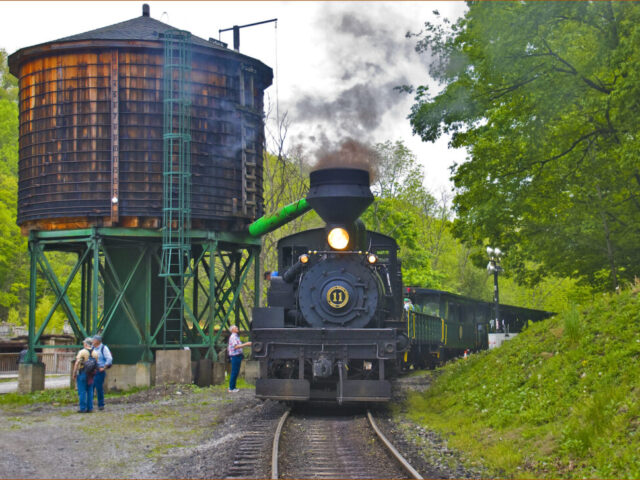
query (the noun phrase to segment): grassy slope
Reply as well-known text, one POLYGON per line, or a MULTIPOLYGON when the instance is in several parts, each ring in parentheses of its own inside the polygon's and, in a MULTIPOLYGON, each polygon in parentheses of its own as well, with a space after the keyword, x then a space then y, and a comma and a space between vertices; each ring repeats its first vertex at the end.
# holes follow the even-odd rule
POLYGON ((499 349, 474 355, 468 360, 458 360, 445 367, 432 387, 426 392, 408 397, 408 410, 413 420, 441 433, 447 438, 450 445, 482 460, 494 476, 577 478, 587 477, 610 478, 640 478, 640 286, 636 285, 635 289, 600 298, 592 304, 533 325, 499 349))

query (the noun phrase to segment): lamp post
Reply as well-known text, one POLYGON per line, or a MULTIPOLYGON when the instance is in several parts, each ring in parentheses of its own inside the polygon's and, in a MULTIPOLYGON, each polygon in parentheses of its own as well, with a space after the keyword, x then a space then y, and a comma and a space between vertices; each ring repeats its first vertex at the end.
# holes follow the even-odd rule
MULTIPOLYGON (((489 262, 487 265, 487 271, 494 276, 494 301, 495 311, 496 331, 498 330, 500 321, 499 308, 499 299, 498 276, 503 270, 500 263, 501 261, 502 251, 498 248, 487 247, 486 251, 489 257, 489 262)), ((505 327, 505 333, 507 333, 505 327)))

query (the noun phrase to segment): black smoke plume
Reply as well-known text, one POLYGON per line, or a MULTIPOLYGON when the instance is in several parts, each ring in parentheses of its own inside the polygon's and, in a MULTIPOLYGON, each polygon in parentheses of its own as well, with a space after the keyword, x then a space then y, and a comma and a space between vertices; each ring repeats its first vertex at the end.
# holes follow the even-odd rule
POLYGON ((369 138, 373 130, 380 126, 384 114, 398 102, 398 94, 392 90, 406 79, 400 78, 380 85, 369 83, 359 83, 338 93, 336 97, 332 99, 322 98, 308 94, 299 99, 296 105, 296 120, 307 122, 315 122, 324 121, 330 124, 331 130, 335 130, 346 135, 361 138, 369 138))
POLYGON ((367 170, 370 176, 370 182, 374 182, 377 175, 377 168, 379 164, 379 156, 376 150, 351 138, 347 138, 333 150, 319 150, 317 153, 317 161, 312 170, 318 170, 326 168, 355 168, 367 170))
MULTIPOLYGON (((408 76, 424 71, 424 60, 414 50, 415 41, 406 38, 406 32, 416 27, 415 19, 401 14, 383 4, 346 4, 330 4, 325 7, 317 26, 325 33, 325 47, 329 60, 326 71, 327 83, 337 86, 331 91, 316 92, 304 89, 291 106, 291 118, 297 132, 293 132, 294 141, 303 144, 314 153, 319 165, 330 151, 341 155, 357 153, 353 145, 358 144, 372 151, 365 145, 388 140, 381 128, 391 120, 406 121, 408 96, 398 92, 395 87, 416 81, 408 76)), ((369 155, 363 156, 370 159, 365 162, 373 176, 376 170, 370 167, 376 158, 369 155)))

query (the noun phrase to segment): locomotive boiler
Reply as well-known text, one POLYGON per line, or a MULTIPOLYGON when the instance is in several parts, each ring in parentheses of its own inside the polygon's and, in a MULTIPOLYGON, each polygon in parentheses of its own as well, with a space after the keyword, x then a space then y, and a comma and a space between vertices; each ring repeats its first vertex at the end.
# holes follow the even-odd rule
POLYGON ((383 402, 391 398, 390 378, 394 375, 399 357, 408 347, 408 339, 403 331, 402 282, 400 266, 397 257, 398 246, 393 238, 367 230, 359 217, 373 201, 368 171, 348 168, 331 168, 311 172, 309 193, 300 209, 313 208, 326 223, 326 227, 301 232, 282 238, 278 244, 278 276, 272 277, 268 292, 268 307, 254 309, 252 326, 253 356, 260 363, 260 376, 256 383, 256 397, 293 401, 322 400, 345 402, 383 402))

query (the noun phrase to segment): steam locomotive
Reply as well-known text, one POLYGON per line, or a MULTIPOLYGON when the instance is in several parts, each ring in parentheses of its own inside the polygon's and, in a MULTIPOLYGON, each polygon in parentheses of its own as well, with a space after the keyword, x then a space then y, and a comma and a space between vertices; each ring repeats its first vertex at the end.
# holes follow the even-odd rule
MULTIPOLYGON (((384 402, 391 398, 391 379, 401 372, 413 368, 431 368, 466 352, 486 349, 489 345, 493 304, 441 291, 403 286, 397 243, 393 238, 366 229, 359 217, 373 201, 368 172, 358 169, 335 168, 313 171, 310 176, 310 188, 306 199, 286 207, 275 215, 255 223, 256 232, 270 231, 312 207, 326 223, 326 227, 301 232, 282 238, 278 244, 278 270, 284 274, 272 278, 268 293, 269 308, 254 308, 252 326, 253 356, 260 363, 260 376, 256 383, 256 397, 290 401, 384 402), (413 301, 414 308, 405 312, 403 305, 403 295, 413 301)), ((552 316, 552 312, 502 305, 500 311, 506 337, 520 331, 530 321, 539 321, 552 316)))
POLYGON ((399 360, 410 346, 403 317, 401 268, 397 258, 398 246, 393 238, 366 229, 359 217, 373 201, 367 171, 348 168, 331 168, 312 172, 306 201, 326 223, 326 227, 301 232, 282 238, 278 244, 278 269, 280 276, 272 277, 268 292, 268 307, 253 309, 252 336, 252 355, 260 364, 260 376, 256 383, 256 397, 292 401, 322 400, 342 402, 377 402, 390 400, 391 394, 390 379, 396 374, 399 360))

